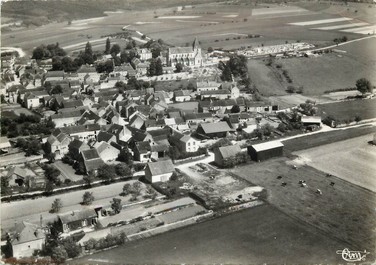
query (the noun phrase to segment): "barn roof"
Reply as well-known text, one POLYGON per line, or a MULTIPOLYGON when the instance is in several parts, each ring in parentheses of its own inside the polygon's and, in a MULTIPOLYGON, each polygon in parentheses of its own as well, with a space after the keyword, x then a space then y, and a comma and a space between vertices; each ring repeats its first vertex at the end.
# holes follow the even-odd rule
POLYGON ((279 141, 269 141, 271 142, 267 142, 253 145, 251 146, 258 152, 263 151, 280 147, 281 147, 285 146, 279 141))
POLYGON ((147 166, 153 176, 158 175, 164 174, 166 173, 170 173, 174 171, 174 166, 171 160, 163 160, 165 161, 160 161, 148 163, 147 166))
POLYGON ((220 122, 216 123, 204 123, 200 124, 203 130, 206 134, 211 133, 228 132, 232 130, 229 126, 227 122, 220 122))
POLYGON ((237 154, 241 152, 241 149, 239 145, 229 145, 231 146, 226 146, 220 147, 218 148, 219 152, 219 153, 222 157, 224 159, 235 156, 237 154))

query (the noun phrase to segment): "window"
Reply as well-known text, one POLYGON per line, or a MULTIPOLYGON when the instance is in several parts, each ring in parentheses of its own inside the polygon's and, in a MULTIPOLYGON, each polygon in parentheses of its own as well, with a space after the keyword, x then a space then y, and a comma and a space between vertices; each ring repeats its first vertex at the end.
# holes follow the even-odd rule
POLYGON ((190 146, 190 143, 188 143, 188 146, 190 146))

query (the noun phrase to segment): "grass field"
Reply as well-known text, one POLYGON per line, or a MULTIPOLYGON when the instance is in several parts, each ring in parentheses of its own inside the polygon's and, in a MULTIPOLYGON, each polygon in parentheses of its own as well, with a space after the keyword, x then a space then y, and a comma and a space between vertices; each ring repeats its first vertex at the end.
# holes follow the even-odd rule
POLYGON ((323 117, 330 115, 339 120, 342 121, 346 119, 354 119, 355 116, 359 115, 363 119, 369 119, 376 118, 376 99, 365 99, 363 100, 357 100, 347 101, 318 105, 319 115, 323 117))
POLYGON ((348 128, 346 129, 320 133, 312 135, 297 138, 283 141, 285 151, 290 152, 298 151, 323 145, 341 141, 368 134, 375 133, 376 129, 374 126, 365 126, 367 125, 356 128, 348 128))
POLYGON ((376 206, 376 195, 372 192, 335 177, 327 177, 325 173, 308 166, 300 166, 296 169, 292 168, 293 162, 285 158, 279 158, 245 166, 234 169, 233 172, 243 178, 257 185, 265 187, 269 193, 268 201, 282 211, 309 224, 319 228, 329 236, 341 239, 348 243, 352 248, 365 249, 372 251, 375 247, 375 242, 376 234, 374 230, 376 223, 376 213, 374 210, 376 206), (307 187, 301 187, 298 182, 302 179, 306 181, 307 187), (323 191, 321 195, 316 193, 317 188, 323 191), (281 182, 286 182, 287 186, 281 186, 281 182), (281 180, 277 179, 279 175, 283 176, 281 180), (336 184, 333 186, 329 185, 332 181, 336 184))
POLYGON ((154 237, 127 243, 123 246, 68 262, 71 264, 118 264, 122 263, 133 264, 179 264, 183 263, 196 264, 308 264, 337 264, 341 262, 341 257, 335 253, 337 249, 342 249, 348 245, 327 237, 319 232, 314 228, 300 223, 269 205, 263 205, 209 221, 162 234, 154 237))
MULTIPOLYGON (((334 38, 342 37, 343 33, 336 31, 327 31, 311 30, 307 27, 293 26, 288 23, 313 20, 339 18, 337 14, 327 13, 323 11, 315 13, 310 11, 294 13, 287 12, 283 13, 286 8, 276 5, 272 8, 282 9, 276 14, 252 15, 252 10, 257 7, 246 5, 236 5, 215 3, 209 4, 195 5, 195 8, 187 9, 174 14, 172 8, 157 8, 141 11, 136 10, 110 13, 98 21, 94 20, 85 21, 74 28, 75 22, 68 26, 66 22, 49 24, 41 27, 30 29, 21 29, 4 33, 1 37, 3 46, 18 46, 30 53, 33 48, 43 43, 54 43, 59 42, 62 47, 90 40, 96 40, 107 34, 119 32, 123 27, 129 25, 128 29, 140 31, 155 39, 161 38, 169 44, 182 45, 190 44, 196 36, 200 39, 203 48, 214 47, 231 48, 238 48, 248 46, 254 46, 284 43, 286 40, 291 41, 299 40, 319 44, 331 43, 334 38), (233 39, 244 34, 261 34, 262 38, 247 39, 249 38, 233 39), (172 19, 161 19, 157 17, 169 17, 172 19), (88 34, 91 38, 87 39, 88 34)), ((349 33, 347 38, 352 39, 359 35, 349 33)), ((366 16, 365 21, 373 18, 366 16)), ((173 7, 173 2, 168 5, 173 7)), ((266 6, 259 6, 265 9, 266 6)))
MULTIPOLYGON (((303 94, 310 95, 320 95, 329 90, 344 88, 354 87, 357 79, 364 77, 368 79, 373 83, 376 83, 375 68, 374 59, 369 56, 369 59, 363 59, 358 57, 358 54, 363 54, 365 57, 367 53, 358 53, 338 54, 334 53, 320 56, 316 58, 294 58, 277 60, 276 63, 282 64, 283 69, 286 69, 293 81, 292 85, 305 87, 304 88, 303 94)), ((356 44, 362 46, 367 46, 361 41, 356 44)), ((374 43, 376 46, 376 39, 374 38, 374 43)))
POLYGON ((267 63, 263 60, 248 60, 248 69, 251 80, 255 83, 256 87, 262 95, 267 96, 274 96, 287 95, 286 91, 285 91, 287 87, 284 83, 282 75, 278 74, 269 67, 265 65, 267 63))
POLYGON ((372 191, 376 193, 376 162, 376 147, 369 144, 367 142, 373 139, 373 134, 363 136, 342 141, 338 143, 334 143, 292 153, 299 156, 296 160, 343 179, 372 191))

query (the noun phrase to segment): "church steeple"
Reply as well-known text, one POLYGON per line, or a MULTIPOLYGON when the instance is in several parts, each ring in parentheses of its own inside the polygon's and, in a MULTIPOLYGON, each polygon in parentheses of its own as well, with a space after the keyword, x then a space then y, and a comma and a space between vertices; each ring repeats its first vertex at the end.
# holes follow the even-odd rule
POLYGON ((195 39, 193 43, 193 50, 197 50, 201 48, 198 40, 196 36, 195 39))

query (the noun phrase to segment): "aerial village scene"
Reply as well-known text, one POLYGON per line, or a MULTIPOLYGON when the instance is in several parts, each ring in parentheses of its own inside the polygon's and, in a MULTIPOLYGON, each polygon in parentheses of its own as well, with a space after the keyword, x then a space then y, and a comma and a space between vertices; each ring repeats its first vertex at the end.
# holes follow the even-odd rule
POLYGON ((7 264, 374 264, 376 255, 376 100, 376 0, 317 0, 293 1, 271 0, 79 0, 33 1, 15 0, 1 2, 1 127, 0 150, 1 206, 1 263, 7 264))

